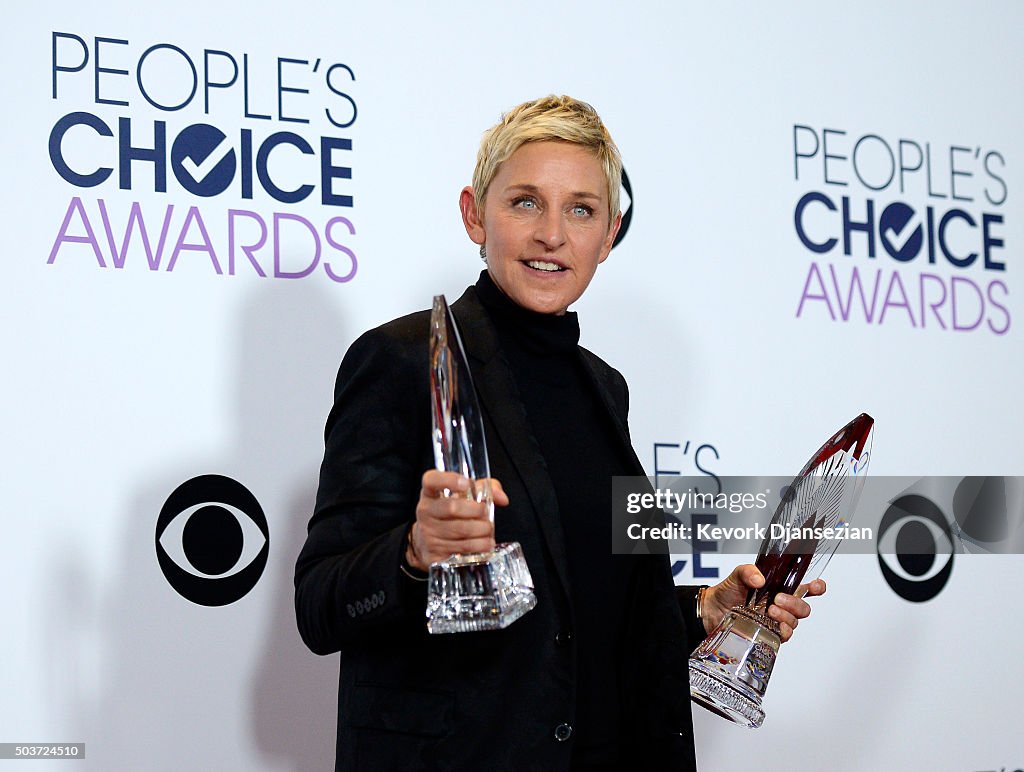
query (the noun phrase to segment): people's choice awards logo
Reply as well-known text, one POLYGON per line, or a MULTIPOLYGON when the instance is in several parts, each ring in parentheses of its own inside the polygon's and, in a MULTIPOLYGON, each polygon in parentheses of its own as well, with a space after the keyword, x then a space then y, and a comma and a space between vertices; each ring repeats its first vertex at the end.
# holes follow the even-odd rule
POLYGON ((179 594, 196 604, 207 606, 222 606, 235 602, 252 590, 262 575, 269 554, 269 529, 263 510, 253 494, 236 480, 219 475, 205 475, 188 480, 173 491, 164 504, 157 520, 155 536, 157 559, 166 579, 179 594))
POLYGON ((350 239, 354 236, 353 135, 358 112, 354 96, 355 72, 347 63, 310 54, 300 58, 210 48, 189 50, 165 41, 147 45, 126 39, 53 31, 50 42, 50 93, 53 107, 47 145, 53 171, 69 194, 53 213, 55 229, 47 265, 92 264, 102 269, 157 272, 194 271, 209 275, 293 279, 322 274, 340 284, 354 279, 359 264, 350 239))
POLYGON ((792 169, 797 188, 792 222, 796 237, 808 260, 795 310, 796 318, 947 331, 1005 334, 1011 329, 1010 290, 1006 211, 1010 183, 1006 161, 1000 149, 981 144, 946 145, 928 140, 795 124, 792 133, 792 169))

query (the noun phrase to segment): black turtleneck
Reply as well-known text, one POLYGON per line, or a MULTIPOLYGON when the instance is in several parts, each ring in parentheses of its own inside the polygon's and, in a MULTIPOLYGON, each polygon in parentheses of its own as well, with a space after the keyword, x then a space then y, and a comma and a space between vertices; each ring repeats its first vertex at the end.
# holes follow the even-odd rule
POLYGON ((617 651, 625 610, 628 563, 612 553, 611 477, 630 474, 627 456, 578 349, 579 325, 575 312, 558 316, 527 311, 507 297, 484 270, 476 285, 478 296, 495 325, 501 347, 513 373, 529 422, 529 428, 539 447, 555 488, 566 549, 577 658, 577 704, 574 728, 574 768, 616 763, 618 750, 620 689, 617 651))

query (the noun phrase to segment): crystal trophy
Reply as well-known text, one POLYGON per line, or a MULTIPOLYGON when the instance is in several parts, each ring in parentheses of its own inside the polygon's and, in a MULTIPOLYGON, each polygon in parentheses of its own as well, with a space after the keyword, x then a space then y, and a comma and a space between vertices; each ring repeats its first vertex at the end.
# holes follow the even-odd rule
POLYGON ((732 608, 714 630, 692 653, 689 660, 690 699, 726 719, 758 729, 766 717, 761 705, 781 642, 779 624, 767 615, 767 607, 778 593, 801 594, 806 590, 800 585, 818 578, 841 542, 825 529, 842 532, 857 503, 870 459, 874 420, 864 413, 839 430, 813 455, 782 496, 755 563, 766 579, 764 586, 750 591, 746 604, 732 608))
MULTIPOLYGON (((501 629, 511 624, 536 605, 532 578, 519 542, 498 545, 488 553, 455 554, 430 566, 426 614, 431 634, 501 629)), ((432 405, 432 440, 436 469, 456 472, 471 480, 467 497, 487 504, 492 523, 494 518, 494 507, 490 485, 490 474, 482 416, 459 332, 444 296, 435 296, 433 302, 429 350, 432 405)))

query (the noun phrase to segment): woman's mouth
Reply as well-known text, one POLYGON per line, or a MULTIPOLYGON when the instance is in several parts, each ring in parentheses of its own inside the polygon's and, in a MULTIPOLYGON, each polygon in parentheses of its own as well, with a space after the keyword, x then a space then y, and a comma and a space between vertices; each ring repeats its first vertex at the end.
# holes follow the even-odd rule
POLYGON ((555 263, 541 260, 529 260, 525 263, 531 268, 539 271, 548 272, 555 272, 564 271, 565 268, 555 263))

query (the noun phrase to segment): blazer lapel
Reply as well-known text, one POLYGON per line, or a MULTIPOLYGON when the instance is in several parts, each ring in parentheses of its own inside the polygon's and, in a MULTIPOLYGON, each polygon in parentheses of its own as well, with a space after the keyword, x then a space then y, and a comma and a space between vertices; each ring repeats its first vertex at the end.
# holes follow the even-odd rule
POLYGON ((496 331, 478 299, 474 288, 470 287, 452 306, 471 367, 475 386, 482 409, 490 418, 497 435, 488 442, 500 442, 524 484, 538 527, 551 554, 563 591, 569 596, 568 564, 555 489, 538 447, 527 427, 528 421, 512 372, 500 352, 496 331))
POLYGON ((615 433, 625 457, 633 468, 630 473, 635 476, 646 476, 646 472, 643 467, 632 446, 627 427, 626 402, 627 397, 624 393, 622 405, 616 403, 612 395, 612 390, 614 386, 607 381, 608 373, 595 368, 593 361, 597 357, 588 351, 580 355, 586 371, 612 421, 615 433))

